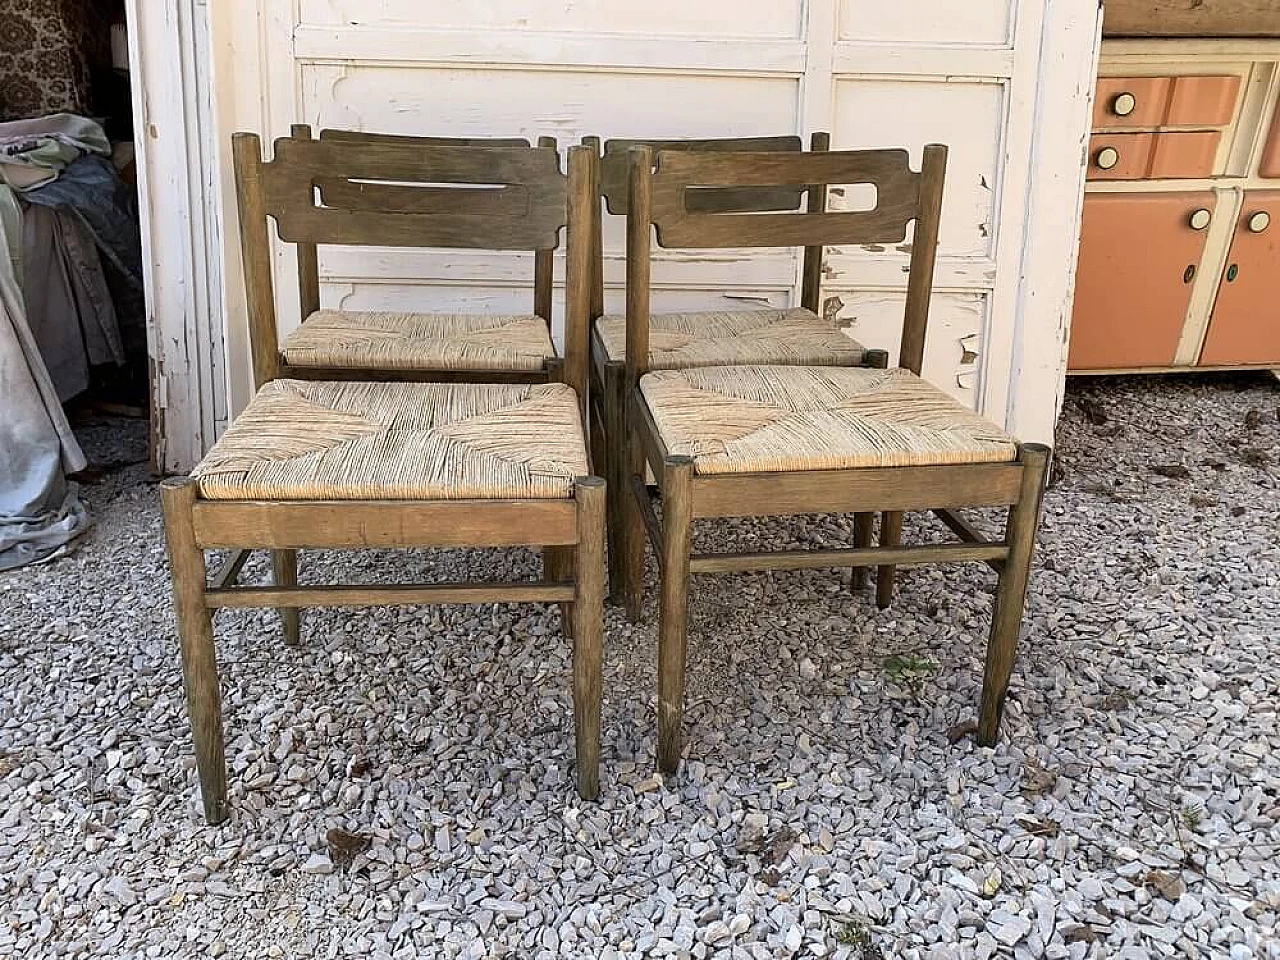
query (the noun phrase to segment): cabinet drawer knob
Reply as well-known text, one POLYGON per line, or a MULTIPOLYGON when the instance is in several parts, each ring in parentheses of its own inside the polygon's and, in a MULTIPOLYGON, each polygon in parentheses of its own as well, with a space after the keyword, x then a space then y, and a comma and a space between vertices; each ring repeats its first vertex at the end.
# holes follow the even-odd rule
POLYGON ((1269 227, 1270 221, 1270 215, 1265 211, 1259 211, 1254 213, 1248 218, 1247 225, 1249 230, 1254 233, 1260 233, 1264 231, 1269 227))
POLYGON ((1116 148, 1108 146, 1099 150, 1095 157, 1095 161, 1098 167, 1102 169, 1107 170, 1114 168, 1118 163, 1121 156, 1116 148))
POLYGON ((1206 208, 1199 208, 1191 213, 1188 220, 1190 227, 1194 230, 1202 230, 1206 228, 1211 221, 1211 211, 1206 208))
POLYGON ((1122 92, 1115 97, 1112 103, 1112 110, 1115 115, 1121 117, 1130 115, 1136 109, 1136 98, 1132 93, 1126 92, 1122 92))

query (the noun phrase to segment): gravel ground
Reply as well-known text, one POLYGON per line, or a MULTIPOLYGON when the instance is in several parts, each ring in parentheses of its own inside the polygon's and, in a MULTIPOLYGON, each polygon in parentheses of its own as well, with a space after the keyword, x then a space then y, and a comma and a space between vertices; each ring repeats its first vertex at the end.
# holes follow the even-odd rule
MULTIPOLYGON (((687 763, 668 784, 654 776, 654 624, 633 629, 609 610, 602 801, 584 805, 572 793, 569 658, 556 613, 530 607, 415 608, 306 614, 303 649, 284 649, 273 613, 223 612, 218 621, 234 817, 218 830, 199 818, 154 484, 146 477, 139 425, 103 424, 82 431, 95 461, 123 461, 86 493, 98 525, 74 555, 0 580, 0 957, 686 957, 1013 958, 1280 957, 1280 668, 1276 654, 1280 623, 1280 391, 1265 377, 1076 382, 1068 399, 1020 658, 999 746, 986 750, 947 734, 975 711, 992 578, 969 567, 905 571, 897 604, 883 613, 833 570, 697 580, 692 615, 687 763)), ((530 574, 531 554, 307 555, 303 578, 530 574)), ((846 522, 815 519, 795 524, 728 523, 703 530, 700 539, 785 545, 848 538, 846 522)), ((942 530, 922 521, 909 531, 919 538, 942 530)))

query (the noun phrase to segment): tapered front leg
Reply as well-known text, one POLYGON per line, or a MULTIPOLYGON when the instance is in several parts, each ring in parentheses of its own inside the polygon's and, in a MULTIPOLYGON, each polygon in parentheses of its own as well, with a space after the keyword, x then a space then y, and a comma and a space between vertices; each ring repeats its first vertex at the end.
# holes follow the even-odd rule
POLYGON ((161 486, 165 531, 171 567, 174 602, 183 668, 184 684, 206 820, 211 826, 227 819, 225 752, 220 705, 220 694, 210 610, 205 606, 206 572, 204 555, 196 540, 193 522, 196 487, 194 480, 184 478, 165 481, 161 486))
POLYGON ((1021 450, 1023 470, 1019 501, 1009 509, 1006 531, 1009 553, 1000 574, 996 597, 993 606, 993 620, 986 654, 977 740, 983 746, 993 746, 996 741, 1014 663, 1040 512, 1050 448, 1036 444, 1025 444, 1021 450))
POLYGON ((673 774, 678 767, 682 751, 682 733, 688 618, 689 571, 692 535, 693 460, 686 456, 670 456, 664 463, 662 486, 663 496, 660 589, 658 689, 658 765, 662 771, 673 774))
POLYGON ((605 545, 606 485, 602 478, 588 477, 579 480, 575 488, 578 540, 574 565, 576 574, 575 597, 572 608, 574 651, 573 656, 573 693, 575 720, 578 794, 584 799, 595 800, 599 791, 599 764, 600 760, 603 640, 603 608, 605 588, 605 545))

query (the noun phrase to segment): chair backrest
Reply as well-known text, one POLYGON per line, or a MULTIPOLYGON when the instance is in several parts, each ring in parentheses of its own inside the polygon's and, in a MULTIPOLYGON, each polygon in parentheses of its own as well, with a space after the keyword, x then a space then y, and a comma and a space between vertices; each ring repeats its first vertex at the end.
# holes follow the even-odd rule
MULTIPOLYGON (((318 308, 318 281, 315 248, 317 244, 459 248, 533 251, 545 262, 546 288, 534 296, 550 320, 550 256, 569 217, 570 178, 562 173, 554 141, 541 145, 428 139, 326 131, 316 141, 305 127, 294 128, 295 136, 275 140, 273 159, 263 160, 259 136, 248 132, 232 135, 256 383, 260 384, 277 376, 280 364, 272 278, 268 219, 274 219, 280 239, 298 245, 304 318, 318 308)), ((591 176, 585 186, 587 202, 593 194, 595 160, 584 150, 577 160, 578 177, 591 176)), ((586 210, 584 263, 589 271, 591 217, 586 210)), ((568 368, 572 334, 566 325, 566 364, 568 368)))
POLYGON ((905 238, 908 223, 915 222, 899 365, 919 374, 922 362, 948 148, 933 143, 925 147, 920 173, 911 169, 907 150, 897 149, 815 152, 802 154, 653 151, 643 146, 630 151, 627 249, 628 363, 647 364, 650 236, 651 224, 661 247, 682 248, 771 247, 901 243, 905 238), (808 209, 801 213, 757 212, 709 212, 689 200, 703 189, 791 186, 795 190, 807 184, 832 185, 872 184, 876 189, 876 204, 871 210, 827 211, 812 192, 808 209))
MULTIPOLYGON (((387 212, 423 212, 424 195, 420 187, 331 181, 320 185, 320 200, 323 205, 380 210, 387 212)), ((530 148, 530 140, 518 137, 430 137, 387 134, 323 128, 318 136, 320 140, 359 147, 383 144, 399 144, 411 146, 497 147, 530 148)), ((534 252, 534 313, 543 319, 550 329, 552 317, 554 251, 541 249, 534 252)), ((304 320, 319 308, 318 270, 311 271, 309 261, 316 257, 315 244, 298 243, 302 312, 304 320)), ((310 126, 293 125, 290 136, 300 139, 311 139, 310 126)), ((538 147, 557 149, 556 137, 543 136, 538 139, 538 147)), ((495 209, 500 209, 498 191, 491 191, 495 209)), ((447 203, 450 198, 444 194, 442 203, 447 203)))
MULTIPOLYGON (((804 147, 799 136, 692 139, 611 139, 604 141, 600 165, 599 193, 608 212, 614 215, 626 215, 630 153, 635 148, 646 147, 653 151, 691 151, 715 153, 799 153, 804 147)), ((794 211, 800 207, 808 192, 811 205, 813 193, 821 188, 817 186, 800 187, 767 185, 704 190, 689 198, 695 209, 709 213, 734 213, 776 211, 794 211)), ((603 313, 603 248, 602 225, 597 221, 593 294, 593 317, 603 313)), ((821 247, 805 250, 806 294, 810 273, 819 277, 821 266, 821 247)), ((829 137, 826 133, 814 133, 810 148, 817 151, 828 149, 829 137)), ((583 139, 583 143, 601 152, 601 140, 591 135, 583 139)), ((813 307, 804 296, 801 301, 806 306, 816 310, 816 287, 813 307)))

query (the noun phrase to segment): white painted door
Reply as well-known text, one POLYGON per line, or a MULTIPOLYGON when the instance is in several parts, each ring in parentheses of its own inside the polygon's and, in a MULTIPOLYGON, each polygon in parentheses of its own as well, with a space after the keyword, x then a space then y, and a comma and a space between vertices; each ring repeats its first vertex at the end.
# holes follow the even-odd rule
MULTIPOLYGON (((616 0, 226 0, 212 7, 216 129, 221 168, 228 363, 233 398, 242 404, 249 394, 250 372, 239 279, 227 139, 236 128, 283 136, 293 122, 406 134, 555 136, 566 146, 584 136, 742 136, 830 130, 834 148, 908 146, 917 160, 925 142, 943 142, 951 148, 926 375, 1028 440, 1050 440, 1060 400, 1090 99, 1098 45, 1098 5, 1080 0, 816 0, 652 0, 644 4, 616 0)), ((507 310, 531 303, 531 263, 517 255, 334 248, 321 251, 324 302, 356 309, 386 306, 507 310)), ((789 251, 730 252, 710 258, 662 251, 653 269, 658 309, 796 302, 799 264, 789 251)), ((896 349, 906 280, 906 250, 866 247, 830 249, 822 294, 864 344, 896 349)), ((621 307, 623 229, 607 224, 605 274, 609 306, 621 307)), ((298 322, 291 259, 283 247, 279 252, 281 315, 286 325, 298 322)), ((857 204, 856 190, 833 201, 857 204)))

